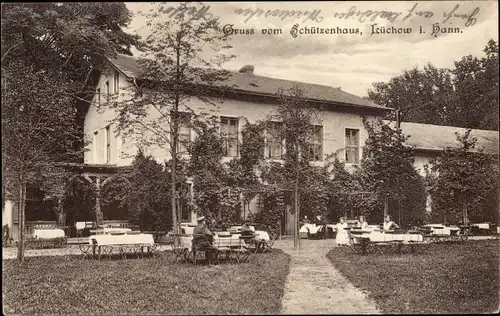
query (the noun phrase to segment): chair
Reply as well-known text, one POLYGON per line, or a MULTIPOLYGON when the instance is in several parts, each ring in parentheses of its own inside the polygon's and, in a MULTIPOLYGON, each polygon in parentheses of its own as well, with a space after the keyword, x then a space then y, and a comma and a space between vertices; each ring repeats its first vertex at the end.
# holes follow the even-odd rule
POLYGON ((231 257, 231 252, 232 240, 231 235, 227 236, 223 236, 219 235, 219 237, 217 240, 215 245, 214 245, 217 249, 218 254, 217 257, 217 262, 220 263, 219 260, 220 254, 224 254, 225 255, 225 259, 227 259, 231 262, 232 262, 231 257))
POLYGON ((252 261, 249 259, 253 259, 253 257, 256 253, 256 248, 251 245, 255 245, 253 237, 252 236, 251 244, 247 245, 245 241, 245 237, 241 236, 240 236, 238 242, 237 240, 237 244, 231 246, 231 253, 234 254, 234 258, 237 263, 239 263, 243 261, 252 261))
POLYGON ((86 223, 84 222, 76 222, 75 225, 76 230, 77 234, 77 237, 81 238, 83 234, 83 231, 86 227, 86 223))
POLYGON ((189 251, 188 247, 184 244, 181 244, 181 240, 182 234, 171 234, 169 239, 168 239, 164 242, 167 244, 171 244, 172 250, 172 254, 173 252, 175 262, 173 263, 183 262, 187 262, 189 259, 189 251))
POLYGON ((262 244, 263 244, 264 248, 263 248, 262 252, 274 252, 274 251, 273 247, 276 240, 278 239, 279 235, 277 232, 269 232, 269 240, 264 240, 262 244))

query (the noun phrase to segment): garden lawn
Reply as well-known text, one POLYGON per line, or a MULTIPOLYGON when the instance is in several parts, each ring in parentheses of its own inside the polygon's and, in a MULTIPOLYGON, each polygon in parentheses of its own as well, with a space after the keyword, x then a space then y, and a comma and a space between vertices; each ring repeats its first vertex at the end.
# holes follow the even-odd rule
POLYGON ((490 313, 499 310, 499 241, 469 241, 461 244, 435 244, 425 245, 422 253, 414 255, 410 254, 398 255, 392 254, 383 256, 378 254, 361 255, 352 253, 347 250, 336 248, 330 251, 327 256, 335 267, 351 282, 357 287, 367 292, 374 300, 383 313, 411 314, 422 313, 490 313))
POLYGON ((4 260, 2 290, 5 314, 75 314, 96 315, 210 314, 279 314, 286 279, 289 269, 290 257, 277 249, 277 253, 257 254, 252 263, 229 264, 194 266, 189 263, 173 264, 170 257, 164 254, 156 258, 101 260, 81 260, 77 256, 27 257, 23 265, 14 260, 4 260))

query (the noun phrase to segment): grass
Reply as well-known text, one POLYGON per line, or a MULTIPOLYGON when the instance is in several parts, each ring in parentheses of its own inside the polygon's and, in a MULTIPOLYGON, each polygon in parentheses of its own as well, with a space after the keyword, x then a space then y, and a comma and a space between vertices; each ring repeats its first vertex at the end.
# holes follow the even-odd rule
POLYGON ((358 255, 342 249, 336 248, 330 251, 327 256, 335 267, 352 283, 357 287, 367 292, 370 297, 375 301, 383 313, 400 314, 441 313, 491 313, 499 310, 499 241, 470 241, 462 244, 433 244, 425 246, 423 252, 419 254, 389 255, 383 256, 376 254, 358 255))
POLYGON ((222 314, 276 314, 280 312, 282 298, 290 260, 289 256, 277 250, 277 253, 258 254, 252 263, 224 264, 213 266, 196 266, 186 263, 176 265, 171 263, 171 258, 164 254, 156 258, 116 260, 88 260, 82 261, 76 256, 28 257, 23 265, 14 260, 4 260, 2 293, 5 314, 60 314, 109 315, 222 314))

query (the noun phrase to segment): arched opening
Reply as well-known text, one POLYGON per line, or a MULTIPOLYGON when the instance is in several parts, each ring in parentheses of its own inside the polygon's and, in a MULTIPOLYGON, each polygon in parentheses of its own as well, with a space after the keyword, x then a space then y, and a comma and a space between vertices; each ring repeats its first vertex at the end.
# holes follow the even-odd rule
POLYGON ((104 220, 128 220, 128 195, 130 192, 131 187, 130 183, 126 177, 121 175, 117 175, 110 178, 105 181, 101 190, 101 203, 104 220))
POLYGON ((66 214, 66 225, 69 226, 69 237, 76 237, 75 223, 81 221, 95 221, 95 215, 94 211, 96 194, 94 185, 81 176, 74 176, 69 182, 65 191, 65 198, 63 203, 63 207, 66 214))
POLYGON ((26 189, 26 196, 25 219, 26 222, 39 221, 57 221, 57 214, 56 210, 57 206, 57 202, 52 199, 48 198, 47 193, 35 186, 29 185, 26 189))

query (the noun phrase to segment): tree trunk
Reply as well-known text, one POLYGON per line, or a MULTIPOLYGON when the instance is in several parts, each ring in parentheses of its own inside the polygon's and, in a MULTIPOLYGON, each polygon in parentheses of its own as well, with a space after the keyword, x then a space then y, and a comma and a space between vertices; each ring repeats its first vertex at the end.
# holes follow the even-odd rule
POLYGON ((19 201, 18 205, 19 211, 18 210, 19 231, 18 252, 17 257, 18 261, 23 262, 24 260, 25 233, 25 216, 26 194, 26 184, 22 183, 19 187, 19 201))
POLYGON ((384 195, 384 209, 383 220, 384 222, 385 218, 388 214, 388 195, 386 190, 386 193, 384 195))
POLYGON ((300 248, 300 240, 298 224, 299 214, 300 214, 299 205, 298 200, 299 202, 298 189, 298 177, 297 175, 295 179, 294 192, 294 207, 295 211, 294 224, 294 248, 297 250, 301 249, 300 248))

